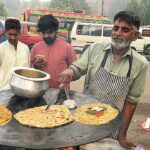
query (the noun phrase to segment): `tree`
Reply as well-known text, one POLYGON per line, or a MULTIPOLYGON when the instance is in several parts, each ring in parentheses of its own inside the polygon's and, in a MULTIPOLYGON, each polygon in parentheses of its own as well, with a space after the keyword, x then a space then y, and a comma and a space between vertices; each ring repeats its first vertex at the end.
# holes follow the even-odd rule
POLYGON ((141 20, 141 24, 144 25, 149 25, 150 23, 149 15, 150 13, 150 8, 149 10, 150 6, 150 1, 148 0, 130 0, 127 5, 127 10, 133 11, 134 12, 139 16, 141 20))
POLYGON ((52 0, 50 6, 50 8, 52 8, 56 10, 69 11, 78 10, 76 9, 80 10, 85 11, 83 12, 89 13, 91 12, 89 7, 86 1, 84 0, 52 0))
POLYGON ((3 3, 2 0, 0 0, 0 16, 2 16, 6 17, 7 13, 3 3))

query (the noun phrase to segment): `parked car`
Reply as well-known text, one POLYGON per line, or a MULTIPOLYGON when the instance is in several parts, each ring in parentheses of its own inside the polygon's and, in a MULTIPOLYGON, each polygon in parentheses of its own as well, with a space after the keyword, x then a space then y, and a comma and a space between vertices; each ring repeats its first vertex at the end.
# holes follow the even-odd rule
POLYGON ((86 46, 87 47, 91 44, 95 42, 100 42, 98 41, 105 42, 110 42, 111 40, 111 34, 113 25, 107 24, 88 23, 79 22, 75 22, 72 29, 70 36, 71 36, 71 44, 74 48, 76 51, 76 53, 83 53, 83 52, 86 46))
POLYGON ((144 54, 150 54, 150 26, 142 26, 140 29, 140 33, 145 42, 144 54))
MULTIPOLYGON (((71 44, 75 49, 77 54, 81 54, 87 49, 89 45, 95 42, 111 42, 111 36, 113 25, 107 24, 103 24, 89 23, 75 22, 72 29, 71 34, 71 44)), ((142 36, 138 36, 140 37, 135 41, 132 42, 131 47, 136 51, 140 53, 143 53, 145 46, 145 40, 142 36)))
POLYGON ((137 40, 136 40, 131 43, 131 47, 136 51, 139 53, 143 54, 143 53, 145 46, 145 39, 140 35, 142 34, 140 34, 137 40))
POLYGON ((27 46, 28 44, 29 49, 31 49, 35 43, 40 42, 42 40, 42 36, 36 31, 36 23, 26 22, 21 22, 21 33, 19 37, 19 41, 20 41, 26 44, 27 46))

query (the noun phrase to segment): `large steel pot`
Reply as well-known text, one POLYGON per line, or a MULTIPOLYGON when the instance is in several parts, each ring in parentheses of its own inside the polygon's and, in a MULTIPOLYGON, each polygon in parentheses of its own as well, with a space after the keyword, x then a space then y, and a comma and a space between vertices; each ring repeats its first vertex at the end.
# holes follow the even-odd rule
POLYGON ((17 67, 12 70, 12 77, 10 81, 10 85, 12 92, 14 92, 16 95, 29 98, 36 98, 41 96, 45 93, 49 86, 48 81, 50 79, 50 75, 46 73, 46 72, 31 68, 23 67, 17 67))

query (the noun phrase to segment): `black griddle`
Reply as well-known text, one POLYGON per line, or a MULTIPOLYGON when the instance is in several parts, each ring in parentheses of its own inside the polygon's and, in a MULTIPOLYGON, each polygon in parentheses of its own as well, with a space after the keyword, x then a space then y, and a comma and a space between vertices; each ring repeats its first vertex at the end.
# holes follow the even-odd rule
MULTIPOLYGON (((14 119, 11 120, 7 125, 3 126, 0 127, 0 145, 10 146, 17 147, 34 149, 38 150, 39 149, 47 149, 65 147, 80 145, 90 143, 104 138, 110 135, 118 129, 120 125, 122 119, 122 115, 120 112, 119 114, 115 119, 110 122, 109 123, 97 126, 93 125, 87 125, 79 123, 75 121, 69 124, 54 128, 50 129, 44 129, 32 128, 24 126, 20 124, 14 119)), ((44 96, 43 97, 34 99, 24 98, 14 95, 10 90, 6 91, 0 92, 0 103, 4 104, 5 106, 11 110, 13 114, 17 113, 17 112, 25 109, 43 105, 48 104, 57 104, 55 103, 61 104, 66 98, 65 94, 62 90, 52 89, 48 89, 44 96)), ((95 98, 90 95, 88 95, 81 93, 73 91, 70 91, 70 97, 76 101, 77 105, 77 107, 79 107, 84 104, 98 102, 95 98)), ((110 102, 102 102, 112 105, 110 102)), ((71 109, 72 113, 74 113, 75 109, 71 109)))

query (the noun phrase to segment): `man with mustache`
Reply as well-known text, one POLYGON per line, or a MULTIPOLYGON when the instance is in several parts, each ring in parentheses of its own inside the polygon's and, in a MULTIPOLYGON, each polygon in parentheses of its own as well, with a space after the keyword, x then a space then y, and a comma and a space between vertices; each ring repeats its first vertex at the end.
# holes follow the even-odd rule
POLYGON ((91 143, 83 146, 79 149, 86 150, 107 150, 109 149, 114 150, 118 150, 131 149, 136 146, 133 142, 127 139, 127 131, 133 115, 136 108, 137 103, 140 97, 144 90, 144 87, 148 65, 148 62, 145 57, 139 54, 134 50, 130 46, 131 43, 138 38, 139 34, 140 20, 138 16, 132 12, 128 11, 122 11, 115 15, 113 22, 112 37, 112 43, 95 43, 90 46, 85 52, 79 60, 74 62, 70 67, 70 68, 64 71, 60 74, 58 80, 62 86, 70 81, 79 79, 82 75, 86 75, 84 91, 89 94, 93 95, 99 100, 107 100, 112 102, 123 114, 123 119, 121 123, 120 128, 114 133, 110 136, 98 142, 91 143))
MULTIPOLYGON (((57 75, 63 71, 63 70, 67 69, 70 64, 75 60, 75 53, 73 47, 68 43, 63 40, 59 37, 57 37, 57 35, 59 24, 58 19, 51 15, 44 15, 38 20, 37 29, 40 33, 43 38, 43 41, 39 42, 40 43, 35 44, 31 51, 31 64, 34 68, 39 69, 45 71, 50 74, 51 77, 49 81, 49 87, 54 88, 59 88, 59 84, 57 81, 57 75)), ((65 88, 69 88, 69 84, 65 86, 67 87, 65 88)))
POLYGON ((26 45, 21 42, 18 41, 18 39, 20 32, 21 28, 20 21, 16 19, 7 19, 5 22, 5 33, 7 40, 1 44, 0 45, 0 91, 6 90, 10 89, 9 83, 11 76, 11 69, 14 67, 21 66, 28 67, 30 64, 30 54, 29 49, 26 45))

